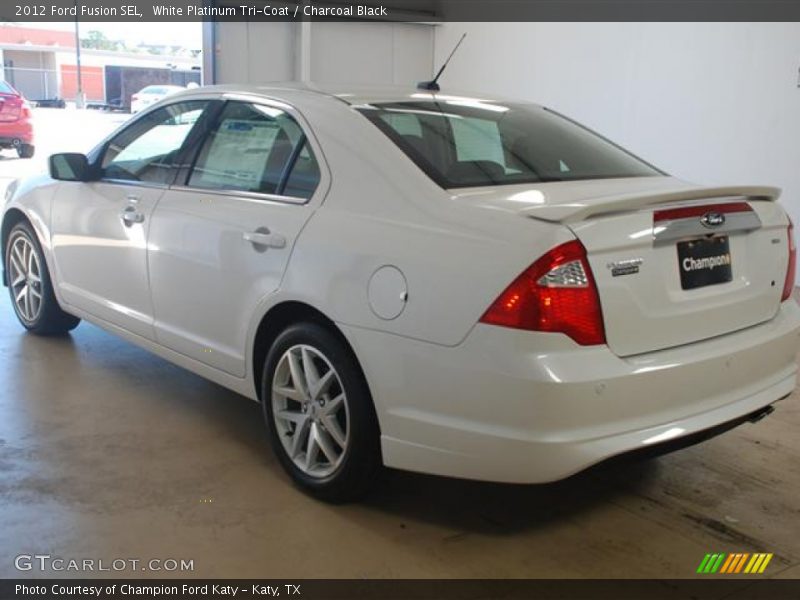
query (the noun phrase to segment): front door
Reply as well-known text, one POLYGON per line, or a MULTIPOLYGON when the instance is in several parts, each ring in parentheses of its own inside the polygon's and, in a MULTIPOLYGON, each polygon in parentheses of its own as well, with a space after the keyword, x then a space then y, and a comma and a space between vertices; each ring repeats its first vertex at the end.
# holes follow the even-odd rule
POLYGON ((147 243, 153 211, 175 174, 174 160, 206 105, 207 101, 187 101, 166 106, 137 119, 113 137, 98 159, 99 180, 86 183, 66 182, 61 184, 53 202, 52 217, 52 247, 60 295, 67 304, 83 310, 91 315, 148 339, 154 339, 153 314, 147 267, 147 243))

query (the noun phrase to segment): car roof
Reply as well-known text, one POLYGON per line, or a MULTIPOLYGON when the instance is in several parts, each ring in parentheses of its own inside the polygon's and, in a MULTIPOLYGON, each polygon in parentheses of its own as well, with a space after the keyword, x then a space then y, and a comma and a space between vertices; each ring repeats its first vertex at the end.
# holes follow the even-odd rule
POLYGON ((509 99, 482 94, 445 89, 436 93, 431 91, 418 89, 413 85, 384 85, 380 86, 352 84, 323 84, 292 82, 283 82, 264 85, 242 84, 244 85, 231 84, 200 87, 190 90, 188 94, 195 93, 245 94, 281 99, 281 97, 301 101, 304 95, 311 95, 327 97, 355 106, 368 104, 419 101, 450 100, 455 99, 467 102, 515 102, 509 99))

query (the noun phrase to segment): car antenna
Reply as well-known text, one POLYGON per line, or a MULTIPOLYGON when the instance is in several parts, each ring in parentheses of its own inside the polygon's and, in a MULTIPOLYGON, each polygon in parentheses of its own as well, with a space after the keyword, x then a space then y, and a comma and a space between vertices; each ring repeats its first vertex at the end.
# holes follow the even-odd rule
POLYGON ((433 80, 420 82, 417 85, 417 89, 436 92, 440 91, 440 87, 438 83, 438 80, 463 41, 466 36, 466 31, 461 37, 436 75, 433 80))

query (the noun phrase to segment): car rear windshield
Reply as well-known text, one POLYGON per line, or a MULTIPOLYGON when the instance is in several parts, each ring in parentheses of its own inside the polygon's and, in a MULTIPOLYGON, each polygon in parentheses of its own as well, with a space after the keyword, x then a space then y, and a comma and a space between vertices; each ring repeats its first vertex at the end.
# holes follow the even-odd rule
POLYGON ((607 140, 565 117, 547 109, 533 105, 497 103, 464 98, 439 96, 436 101, 431 100, 361 105, 357 109, 379 128, 412 160, 440 186, 450 188, 609 178, 655 176, 664 174, 607 140))
POLYGON ((168 92, 168 88, 159 86, 150 86, 142 89, 140 93, 147 94, 165 94, 168 92))
POLYGON ((16 95, 16 91, 7 83, 4 81, 0 81, 0 93, 5 94, 7 94, 16 95))

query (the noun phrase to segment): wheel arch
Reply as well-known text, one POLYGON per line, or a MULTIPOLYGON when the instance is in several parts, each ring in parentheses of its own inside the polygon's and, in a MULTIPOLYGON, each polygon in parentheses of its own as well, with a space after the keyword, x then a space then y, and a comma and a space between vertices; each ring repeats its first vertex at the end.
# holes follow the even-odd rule
POLYGON ((253 339, 250 365, 252 370, 256 399, 261 401, 261 383, 266 357, 273 342, 282 331, 292 324, 302 322, 310 322, 319 324, 331 331, 345 346, 354 358, 369 391, 373 406, 375 405, 370 386, 360 360, 353 347, 345 335, 335 322, 318 309, 304 302, 296 300, 284 300, 274 305, 261 317, 253 339))
POLYGON ((3 284, 7 286, 5 267, 5 258, 6 246, 11 232, 16 225, 21 222, 26 222, 36 231, 31 221, 23 211, 16 207, 12 207, 6 211, 3 217, 2 226, 0 226, 0 260, 2 260, 3 284))

